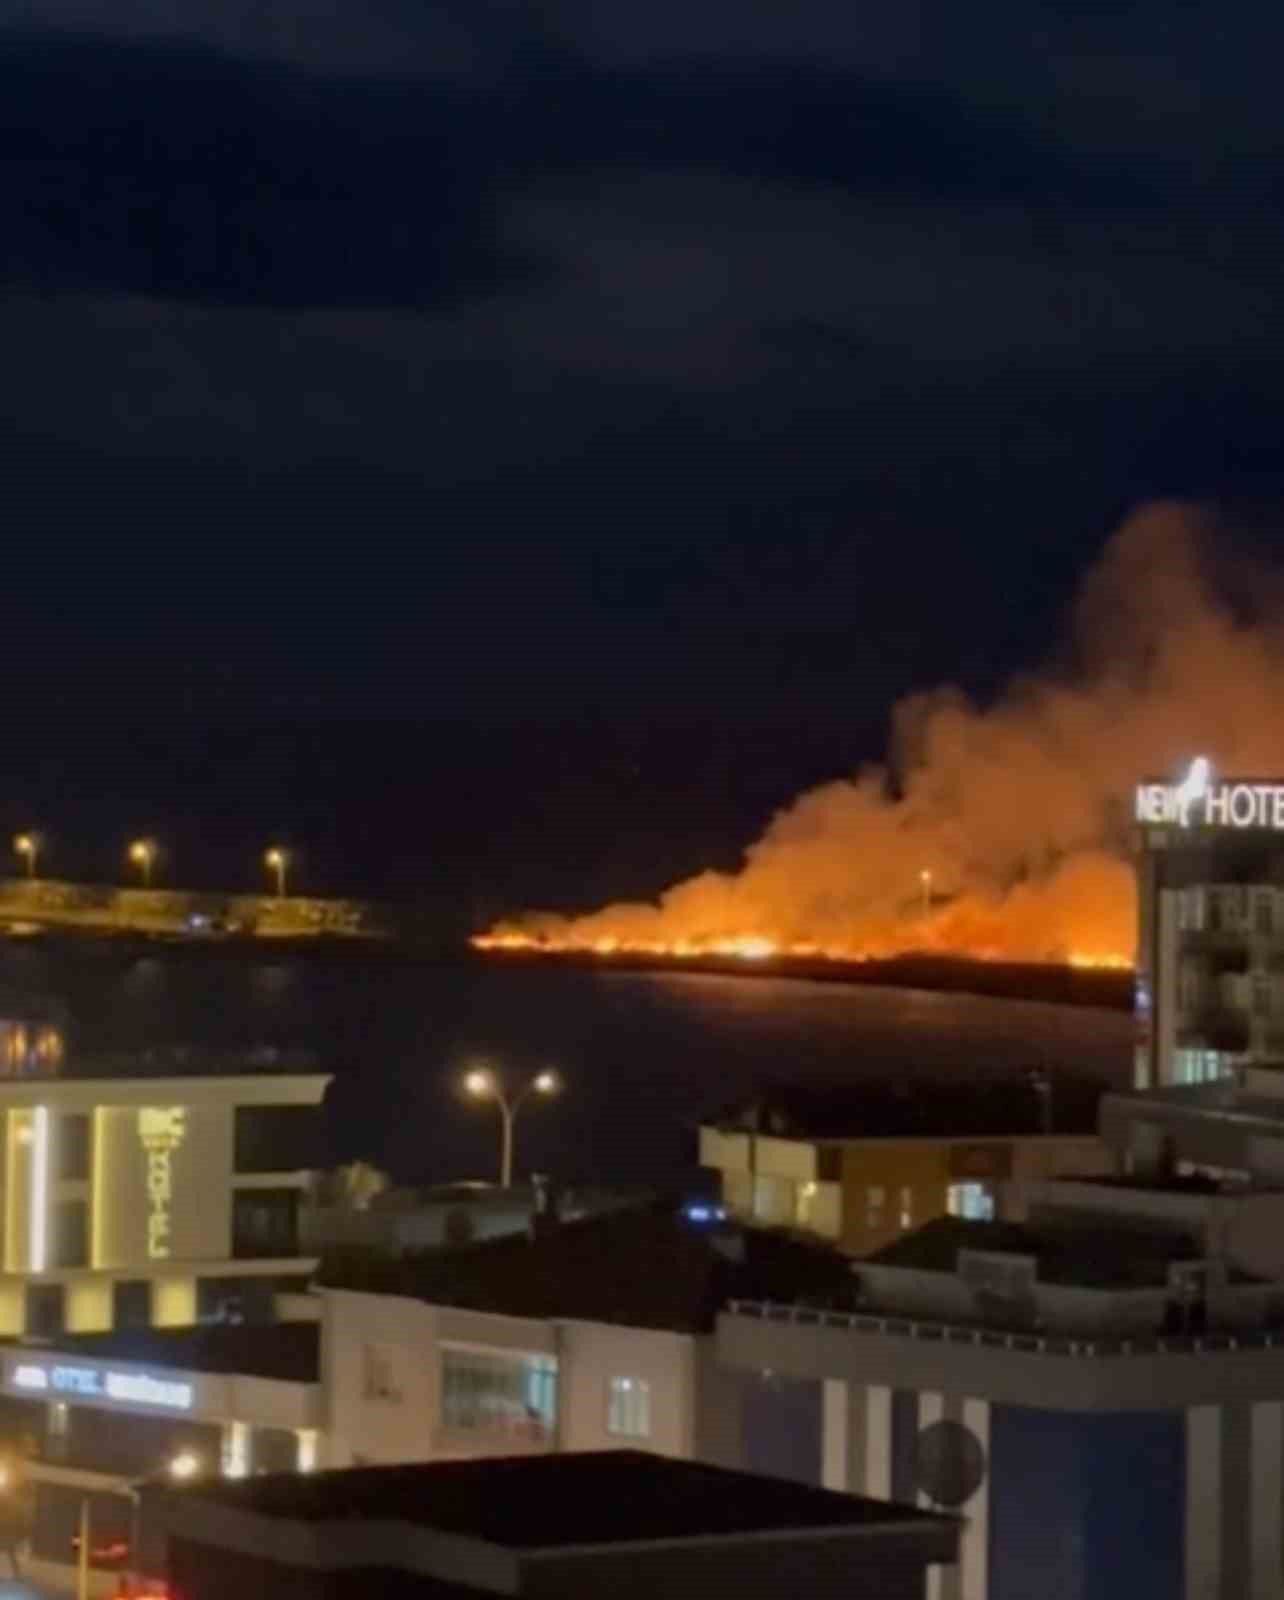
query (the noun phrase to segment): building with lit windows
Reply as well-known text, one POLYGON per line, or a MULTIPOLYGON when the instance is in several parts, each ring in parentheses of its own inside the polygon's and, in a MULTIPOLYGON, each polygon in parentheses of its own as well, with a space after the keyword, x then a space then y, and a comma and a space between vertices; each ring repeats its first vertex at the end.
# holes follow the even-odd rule
POLYGON ((318 1291, 323 1303, 323 1367, 330 1462, 342 1466, 635 1447, 670 1456, 790 1475, 795 1449, 792 1417, 766 1403, 747 1414, 741 1404, 743 1381, 718 1369, 711 1339, 718 1306, 745 1286, 840 1298, 852 1287, 848 1264, 830 1251, 757 1230, 723 1226, 657 1207, 556 1224, 535 1237, 508 1237, 411 1261, 328 1267, 318 1291))
POLYGON ((217 1324, 179 1329, 125 1328, 110 1333, 62 1336, 54 1344, 14 1345, 0 1350, 0 1432, 5 1442, 3 1492, 24 1494, 30 1507, 25 1569, 54 1590, 74 1588, 82 1517, 88 1517, 90 1586, 94 1594, 115 1594, 122 1579, 139 1580, 147 1593, 163 1574, 164 1562, 140 1500, 141 1486, 156 1477, 237 1478, 263 1473, 308 1472, 324 1464, 323 1408, 319 1377, 319 1323, 314 1319, 272 1324, 217 1324))
POLYGON ((1182 783, 1149 782, 1139 785, 1135 799, 1138 895, 1136 1088, 1196 1084, 1226 1077, 1239 1065, 1284 1057, 1284 785, 1273 781, 1223 779, 1197 761, 1182 783))
POLYGON ((101 1332, 124 1326, 177 1326, 268 1311, 280 1282, 305 1279, 315 1262, 299 1252, 297 1219, 301 1193, 318 1162, 319 1108, 329 1078, 312 1072, 246 1069, 246 1062, 223 1060, 212 1073, 193 1073, 191 1059, 177 1056, 122 1062, 78 1062, 64 1075, 0 1076, 0 1338, 101 1332))
POLYGON ((1072 1085, 1063 1120, 1084 1132, 1055 1134, 1036 1131, 1049 1110, 1039 1097, 1054 1091, 1046 1081, 958 1091, 942 1085, 905 1095, 875 1084, 833 1091, 788 1089, 700 1129, 700 1165, 718 1176, 721 1202, 733 1219, 815 1235, 852 1255, 865 1255, 937 1216, 952 1215, 977 1220, 1019 1216, 1023 1180, 1115 1170, 1110 1152, 1091 1129, 1096 1097, 1083 1085, 1072 1085))
POLYGON ((807 1302, 732 1301, 718 1320, 717 1357, 816 1419, 809 1433, 813 1481, 838 1489, 953 1511, 965 1519, 958 1566, 932 1575, 930 1600, 1136 1600, 1269 1600, 1284 1593, 1284 1399, 1284 1195, 1169 1172, 1028 1185, 1024 1223, 937 1219, 856 1265, 857 1309, 807 1302))

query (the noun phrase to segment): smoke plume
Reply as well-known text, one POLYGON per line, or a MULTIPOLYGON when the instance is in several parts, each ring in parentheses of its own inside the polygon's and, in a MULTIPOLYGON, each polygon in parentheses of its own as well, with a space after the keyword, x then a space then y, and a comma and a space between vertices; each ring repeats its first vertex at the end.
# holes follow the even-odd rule
POLYGON ((575 918, 533 913, 498 927, 482 943, 755 955, 787 950, 852 958, 923 949, 1019 959, 1127 964, 1134 945, 1134 893, 1127 841, 1135 783, 1144 775, 1171 772, 1198 751, 1211 755, 1216 771, 1265 775, 1284 769, 1284 605, 1270 616, 1279 586, 1266 572, 1247 585, 1219 554, 1220 523, 1212 511, 1159 502, 1138 510, 1112 538, 1075 602, 1058 660, 1040 674, 1018 680, 987 710, 951 686, 911 697, 896 707, 888 761, 811 790, 776 815, 735 874, 707 872, 666 889, 655 903, 621 903, 575 918))

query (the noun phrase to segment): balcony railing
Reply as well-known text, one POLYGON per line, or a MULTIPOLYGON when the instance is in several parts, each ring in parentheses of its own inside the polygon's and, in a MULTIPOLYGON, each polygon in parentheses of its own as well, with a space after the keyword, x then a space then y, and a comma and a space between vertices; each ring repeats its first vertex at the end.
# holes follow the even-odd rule
POLYGON ((854 1313, 772 1302, 732 1300, 724 1307, 727 1314, 801 1327, 818 1327, 864 1334, 907 1337, 927 1342, 1000 1349, 1011 1352, 1086 1357, 1204 1353, 1284 1347, 1284 1328, 1210 1331, 1196 1335, 1110 1338, 1076 1338, 870 1313, 854 1313))

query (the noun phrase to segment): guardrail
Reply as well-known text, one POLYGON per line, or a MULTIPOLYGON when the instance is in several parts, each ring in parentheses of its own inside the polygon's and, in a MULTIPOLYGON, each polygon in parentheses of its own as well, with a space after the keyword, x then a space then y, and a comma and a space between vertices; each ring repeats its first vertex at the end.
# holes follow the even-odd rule
POLYGON ((764 1321, 844 1330, 859 1333, 908 1337, 924 1341, 1001 1349, 1011 1352, 1082 1357, 1207 1353, 1245 1349, 1284 1348, 1284 1329, 1214 1331, 1181 1337, 1081 1339, 1035 1333, 1022 1333, 974 1325, 923 1320, 875 1313, 858 1313, 764 1301, 729 1300, 725 1312, 764 1321))

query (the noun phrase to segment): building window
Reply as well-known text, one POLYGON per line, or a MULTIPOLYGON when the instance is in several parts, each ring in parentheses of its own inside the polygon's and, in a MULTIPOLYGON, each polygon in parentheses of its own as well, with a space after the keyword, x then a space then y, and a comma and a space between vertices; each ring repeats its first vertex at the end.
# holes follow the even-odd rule
POLYGON ((1179 928, 1183 931, 1203 931, 1205 916, 1205 892, 1196 886, 1178 892, 1178 912, 1179 928))
POLYGON ((280 1189, 252 1189, 235 1192, 233 1198, 233 1256, 238 1259, 292 1258, 298 1255, 298 1221, 299 1191, 293 1188, 280 1189))
POLYGON ((63 1286, 59 1284, 28 1284, 25 1293, 25 1332, 29 1337, 54 1338, 65 1331, 63 1286))
POLYGON ((57 1268, 80 1268, 88 1265, 88 1207, 84 1199, 59 1203, 51 1210, 52 1237, 51 1264, 57 1268))
POLYGON ((877 1229, 881 1227, 883 1222, 883 1211, 886 1201, 886 1192, 884 1186, 870 1186, 867 1190, 867 1228, 872 1229, 877 1229))
POLYGON ((320 1167, 325 1163, 322 1145, 323 1126, 319 1108, 310 1106, 243 1106, 236 1108, 234 1127, 234 1167, 238 1174, 280 1173, 320 1167))
POLYGON ((1230 1058, 1222 1052, 1197 1049, 1180 1049, 1174 1052, 1174 1082, 1179 1085, 1200 1084, 1215 1081, 1230 1074, 1230 1058))
POLYGON ((1274 934, 1274 910, 1273 897, 1270 891, 1261 891, 1255 896, 1254 913, 1254 927, 1256 934, 1269 937, 1274 934))
POLYGON ((909 1187, 902 1187, 900 1191, 900 1226, 903 1231, 913 1226, 913 1190, 909 1187))
POLYGON ((234 1479, 248 1477, 251 1470, 251 1429, 245 1422, 234 1421, 224 1425, 221 1452, 221 1468, 223 1476, 234 1479))
POLYGON ((113 1285, 113 1327, 117 1329, 146 1328, 152 1324, 152 1286, 149 1280, 120 1280, 113 1285))
POLYGON ((518 1440, 540 1444, 552 1442, 556 1419, 557 1397, 557 1363, 549 1357, 512 1355, 446 1347, 442 1353, 441 1422, 446 1429, 480 1435, 498 1440, 518 1440))
POLYGON ((614 1377, 609 1380, 607 1430, 611 1435, 632 1438, 649 1438, 651 1430, 650 1407, 650 1384, 642 1380, 626 1377, 614 1377))
POLYGON ((56 1462, 65 1461, 68 1457, 70 1441, 70 1407, 65 1401, 53 1401, 48 1405, 46 1435, 46 1453, 49 1460, 56 1462))
POLYGON ((1273 1008, 1272 983, 1270 977, 1264 974, 1255 974, 1252 980, 1252 1008, 1255 1015, 1268 1016, 1272 1014, 1273 1008))
POLYGON ((947 1208, 949 1214, 966 1220, 989 1221, 994 1219, 995 1211, 994 1197, 987 1185, 980 1182, 962 1182, 950 1185, 947 1194, 947 1208))
POLYGON ((90 1177, 90 1118, 88 1114, 72 1113, 59 1116, 56 1131, 56 1168, 58 1179, 68 1181, 84 1181, 90 1177))
POLYGON ((401 1389, 396 1377, 396 1362, 394 1353, 390 1347, 377 1344, 366 1344, 363 1354, 364 1376, 364 1394, 366 1399, 397 1402, 402 1398, 401 1389))

